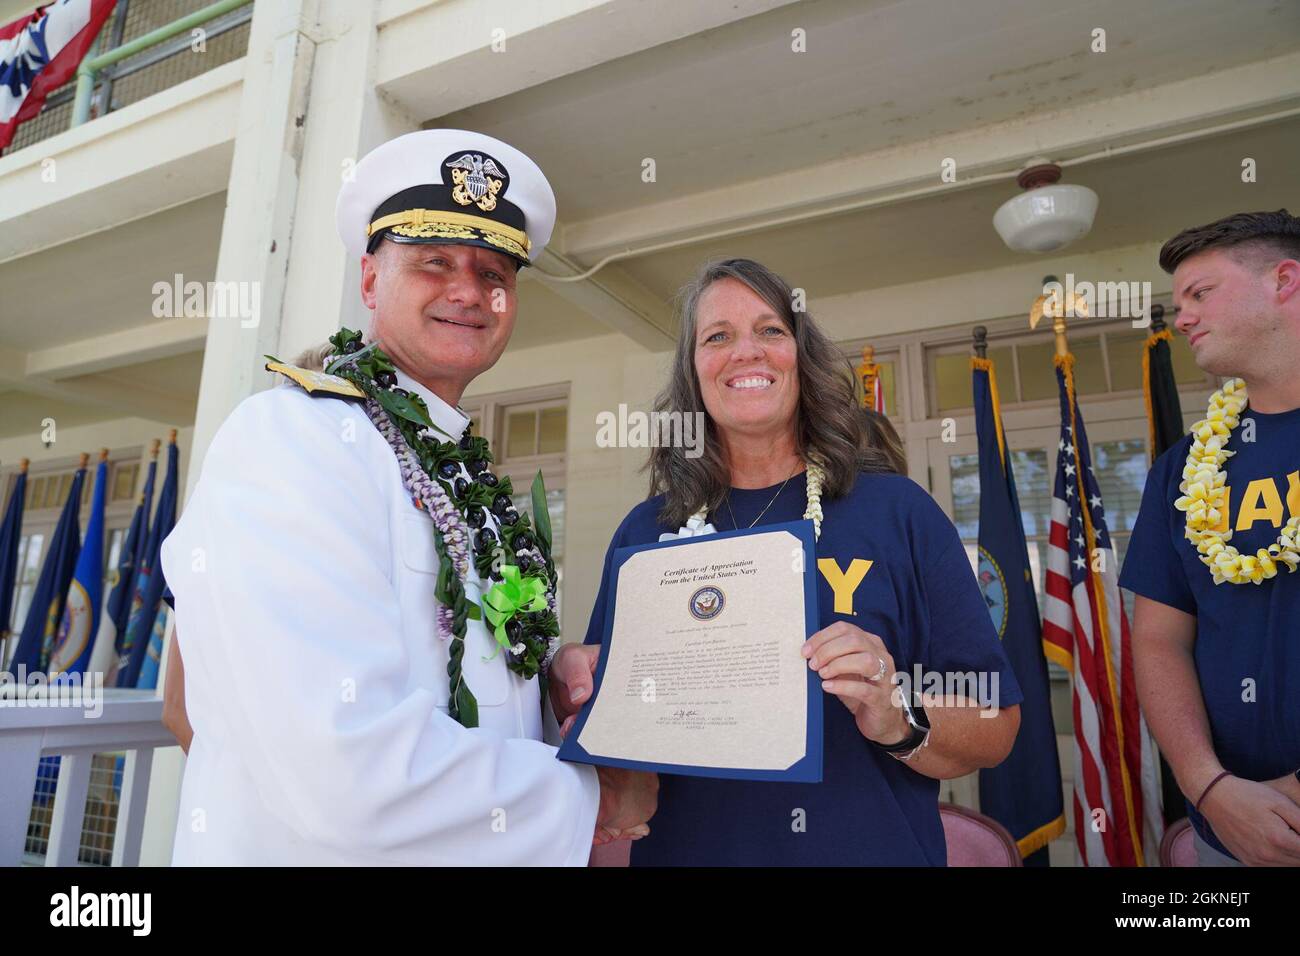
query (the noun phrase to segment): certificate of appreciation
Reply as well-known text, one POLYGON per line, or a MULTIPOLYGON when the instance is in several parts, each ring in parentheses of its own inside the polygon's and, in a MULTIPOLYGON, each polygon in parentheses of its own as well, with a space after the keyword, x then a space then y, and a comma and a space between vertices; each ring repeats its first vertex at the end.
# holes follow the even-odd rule
POLYGON ((822 692, 819 679, 801 655, 801 645, 817 628, 813 523, 804 520, 621 549, 614 554, 603 641, 592 694, 560 749, 560 759, 659 772, 729 778, 818 782, 822 771, 822 692))

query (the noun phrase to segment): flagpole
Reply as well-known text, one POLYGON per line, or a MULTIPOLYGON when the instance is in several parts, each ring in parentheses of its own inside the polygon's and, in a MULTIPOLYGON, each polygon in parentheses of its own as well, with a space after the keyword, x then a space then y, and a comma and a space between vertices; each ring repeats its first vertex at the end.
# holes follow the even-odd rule
MULTIPOLYGON (((1123 724, 1119 711, 1120 703, 1115 684, 1118 668, 1112 652, 1106 596, 1099 576, 1091 575, 1092 592, 1099 611, 1096 622, 1099 633, 1103 664, 1106 669, 1112 716, 1118 746, 1120 775, 1130 839, 1137 865, 1145 865, 1141 832, 1142 820, 1135 818, 1132 785, 1126 758, 1123 724)), ((1079 447, 1080 442, 1075 414, 1077 402, 1074 377, 1074 357, 1070 352, 1066 317, 1068 313, 1087 317, 1086 301, 1077 295, 1069 294, 1064 302, 1044 294, 1038 297, 1031 308, 1030 329, 1050 310, 1055 344, 1055 363, 1060 367, 1065 384, 1070 418, 1070 433, 1076 461, 1082 463, 1079 447)), ((1096 536, 1088 508, 1082 505, 1081 514, 1087 553, 1092 556, 1096 548, 1096 536)), ((1080 472, 1075 479, 1081 496, 1084 492, 1083 476, 1080 472)), ((1056 278, 1048 275, 1043 283, 1057 282, 1056 278)))
MULTIPOLYGON (((8 620, 0 620, 0 671, 7 666, 7 657, 9 650, 9 640, 12 632, 8 620)), ((24 476, 28 474, 30 459, 25 457, 20 459, 19 466, 19 476, 24 476)), ((15 579, 15 589, 21 586, 21 581, 15 579)))
POLYGON ((988 347, 987 338, 988 331, 986 326, 978 325, 973 328, 973 347, 977 358, 983 360, 987 359, 987 351, 988 347))

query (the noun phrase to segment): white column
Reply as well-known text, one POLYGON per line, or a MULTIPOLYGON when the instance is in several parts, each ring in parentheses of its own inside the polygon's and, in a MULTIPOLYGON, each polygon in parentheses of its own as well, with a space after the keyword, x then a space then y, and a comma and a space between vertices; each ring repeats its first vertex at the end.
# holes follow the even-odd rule
MULTIPOLYGON (((359 303, 359 265, 348 262, 334 227, 333 210, 346 164, 387 138, 418 128, 416 123, 382 100, 372 88, 376 4, 331 0, 282 0, 256 5, 252 23, 215 282, 259 282, 261 308, 257 325, 216 317, 209 324, 186 487, 186 500, 198 479, 205 450, 222 422, 242 400, 273 383, 262 356, 269 353, 290 361, 303 347, 320 342, 345 322, 363 326, 367 318, 359 303)), ((140 862, 145 866, 170 863, 184 761, 179 748, 158 751, 151 780, 140 862)), ((164 658, 159 685, 167 671, 164 658)))

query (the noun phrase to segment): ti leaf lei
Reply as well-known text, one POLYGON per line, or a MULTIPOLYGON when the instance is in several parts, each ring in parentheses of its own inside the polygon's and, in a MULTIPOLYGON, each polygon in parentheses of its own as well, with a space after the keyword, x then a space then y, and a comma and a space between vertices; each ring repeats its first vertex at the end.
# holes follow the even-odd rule
POLYGON ((436 619, 440 636, 449 639, 449 715, 468 728, 478 726, 477 703, 462 674, 467 619, 486 619, 510 670, 528 679, 544 673, 559 627, 555 612, 555 569, 551 554, 551 529, 541 472, 532 481, 531 500, 537 528, 531 527, 528 515, 513 508, 511 478, 495 476, 488 468, 493 459, 486 438, 466 434, 458 440, 434 426, 422 397, 398 387, 395 366, 377 343, 363 345, 361 332, 343 329, 329 339, 334 353, 326 358, 325 372, 346 379, 365 393, 369 417, 393 448, 417 505, 431 514, 439 569, 435 595, 441 605, 436 619), (465 584, 470 559, 483 583, 483 607, 466 597, 465 584), (488 514, 495 519, 499 532, 489 527, 488 514), (462 463, 470 477, 461 474, 462 463))

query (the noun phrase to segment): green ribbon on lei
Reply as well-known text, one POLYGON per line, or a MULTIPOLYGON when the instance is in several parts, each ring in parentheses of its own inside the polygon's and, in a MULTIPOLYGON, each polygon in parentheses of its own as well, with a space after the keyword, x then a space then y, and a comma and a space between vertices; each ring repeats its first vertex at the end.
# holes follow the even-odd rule
POLYGON ((505 624, 523 611, 542 611, 548 608, 543 580, 536 577, 523 578, 518 567, 513 565, 506 565, 501 568, 502 580, 496 584, 483 596, 482 605, 485 616, 494 629, 494 637, 500 647, 489 660, 494 658, 500 649, 511 650, 512 646, 505 632, 505 624))

